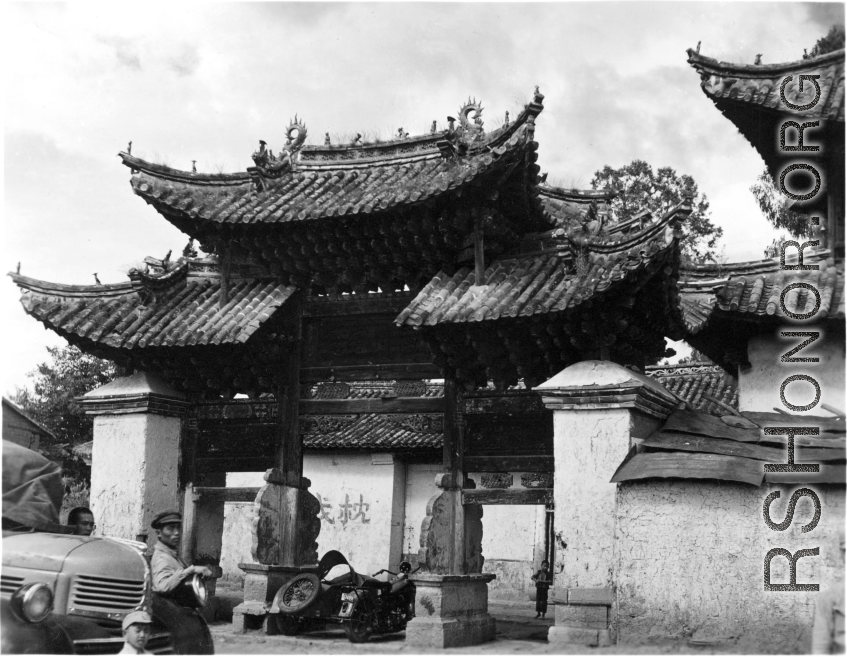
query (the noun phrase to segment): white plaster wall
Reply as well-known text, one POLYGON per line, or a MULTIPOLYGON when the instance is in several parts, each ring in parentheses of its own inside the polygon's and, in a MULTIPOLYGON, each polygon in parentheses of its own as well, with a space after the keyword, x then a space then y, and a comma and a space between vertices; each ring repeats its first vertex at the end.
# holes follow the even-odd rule
MULTIPOLYGON (((420 548, 420 532, 422 523, 426 515, 426 507, 429 500, 440 491, 435 484, 435 476, 444 470, 441 463, 429 464, 411 463, 406 466, 406 484, 404 526, 402 548, 403 554, 416 556, 420 548)), ((485 528, 485 516, 482 523, 485 528)))
POLYGON ((602 410, 558 411, 554 414, 554 454, 556 469, 554 478, 555 530, 557 541, 557 566, 554 570, 554 586, 563 588, 582 587, 594 588, 611 586, 615 519, 616 485, 608 483, 627 453, 630 442, 630 411, 623 409, 602 410))
POLYGON ((483 572, 495 573, 498 577, 489 584, 489 596, 493 599, 520 600, 526 601, 535 589, 530 577, 533 573, 535 552, 539 542, 543 553, 544 531, 543 519, 545 512, 544 506, 510 505, 484 505, 483 526, 482 553, 485 559, 483 572), (539 532, 539 514, 541 519, 539 532))
MULTIPOLYGON (((748 358, 752 368, 739 371, 739 407, 741 411, 772 412, 775 407, 791 412, 780 400, 780 386, 787 377, 797 374, 806 374, 817 380, 821 388, 821 403, 826 403, 840 409, 845 410, 845 345, 843 337, 826 334, 821 327, 807 326, 797 323, 780 326, 773 334, 751 338, 748 344, 748 358), (782 338, 779 331, 820 331, 822 337, 793 357, 819 357, 820 363, 782 363, 780 357, 806 338, 782 338)), ((814 390, 811 384, 803 382, 790 383, 786 390, 786 397, 789 402, 798 406, 810 403, 814 398, 814 390)), ((818 407, 807 412, 811 415, 828 416, 827 412, 818 407)))
MULTIPOLYGON (((794 553, 797 549, 820 547, 820 556, 800 558, 797 569, 797 583, 820 583, 822 591, 834 582, 839 568, 837 533, 844 522, 845 488, 812 486, 821 497, 822 519, 814 530, 803 535, 799 528, 812 518, 812 506, 807 497, 798 502, 793 523, 784 533, 770 530, 762 519, 762 504, 769 493, 778 489, 782 496, 771 505, 771 518, 782 522, 790 495, 801 486, 766 485, 760 488, 723 482, 655 481, 622 484, 618 492, 615 574, 619 613, 619 641, 624 642, 654 641, 670 637, 683 638, 698 632, 699 636, 716 639, 739 650, 783 653, 808 651, 816 592, 764 592, 763 587, 763 563, 767 551, 780 546, 794 553)), ((787 559, 779 557, 772 562, 772 583, 788 583, 787 559)))
MULTIPOLYGON (((399 561, 399 545, 392 560, 391 550, 392 518, 396 524, 402 524, 401 512, 394 503, 394 491, 398 486, 401 492, 403 463, 394 463, 389 455, 312 453, 304 455, 304 474, 312 483, 309 492, 318 497, 325 506, 321 524, 321 531, 317 539, 319 557, 332 548, 341 551, 358 572, 369 574, 390 566, 392 561, 399 561)), ((240 562, 251 563, 251 503, 226 503, 221 562, 225 579, 236 580, 243 578, 243 572, 237 567, 240 562)), ((264 484, 262 473, 228 473, 227 487, 258 487, 264 484)))
POLYGON ((167 508, 179 508, 178 476, 180 419, 150 414, 127 414, 95 417, 92 456, 91 508, 98 526, 96 534, 131 539, 146 533, 150 545, 154 542, 155 534, 148 525, 155 514, 167 508))

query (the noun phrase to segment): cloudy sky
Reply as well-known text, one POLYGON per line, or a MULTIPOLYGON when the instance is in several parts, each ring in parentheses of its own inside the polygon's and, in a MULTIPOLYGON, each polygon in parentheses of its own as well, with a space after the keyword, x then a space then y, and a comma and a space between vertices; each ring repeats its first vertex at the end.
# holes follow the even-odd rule
MULTIPOLYGON (((325 131, 337 136, 360 132, 389 137, 401 126, 412 135, 427 132, 433 119, 441 124, 471 95, 483 102, 486 125, 497 126, 507 110, 514 116, 538 84, 546 97, 536 133, 541 167, 557 185, 588 188, 593 172, 607 164, 617 167, 638 158, 692 175, 711 202, 713 219, 725 229, 724 250, 730 261, 758 258, 773 236, 747 190, 764 166, 759 155, 700 91, 698 75, 687 65, 685 49, 702 41, 701 54, 748 64, 761 52, 765 64, 795 60, 835 23, 844 24, 843 4, 665 2, 504 4, 154 3, 139 3, 5 4, 5 123, 3 267, 43 280, 72 284, 93 284, 95 271, 103 283, 126 281, 126 271, 146 256, 180 251, 188 239, 131 192, 128 172, 115 155, 133 140, 133 154, 189 171, 194 159, 200 172, 244 171, 260 138, 278 150, 288 121, 297 113, 310 129, 308 143, 322 143, 325 131)), ((47 356, 44 347, 64 342, 22 312, 17 289, 8 278, 2 285, 4 395, 26 383, 26 373, 47 356)))

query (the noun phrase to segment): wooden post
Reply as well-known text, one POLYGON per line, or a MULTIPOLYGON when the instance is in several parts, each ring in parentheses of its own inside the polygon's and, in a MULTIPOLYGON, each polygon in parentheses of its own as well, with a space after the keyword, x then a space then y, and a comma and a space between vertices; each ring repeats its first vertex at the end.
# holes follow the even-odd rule
POLYGON ((188 483, 184 489, 182 535, 180 546, 180 556, 187 564, 194 564, 194 550, 196 534, 196 502, 194 494, 194 483, 188 483))
POLYGON ((298 511, 300 504, 299 494, 303 476, 303 458, 302 439, 299 432, 299 381, 301 357, 302 315, 302 301, 298 293, 290 300, 292 312, 290 326, 294 339, 287 363, 283 381, 277 390, 277 472, 273 482, 269 478, 267 482, 281 485, 280 494, 285 499, 281 507, 287 511, 278 526, 279 565, 295 565, 298 560, 298 511))
POLYGON ((453 474, 457 486, 461 487, 463 479, 464 421, 460 406, 461 402, 459 385, 454 378, 446 378, 444 382, 444 423, 443 464, 445 473, 453 474))
POLYGON ((291 324, 293 343, 286 366, 283 383, 277 389, 277 467, 282 477, 282 481, 276 482, 286 485, 300 487, 303 471, 303 459, 302 440, 299 433, 299 381, 301 357, 302 317, 302 302, 298 294, 289 301, 292 311, 291 324))
POLYGON ((485 273, 484 252, 484 236, 481 217, 477 216, 474 220, 474 245, 475 267, 475 273, 476 285, 481 285, 485 283, 484 278, 485 273))
POLYGON ((445 391, 444 440, 443 463, 446 476, 441 479, 449 484, 448 496, 452 504, 452 540, 450 544, 448 560, 449 573, 455 575, 466 575, 465 522, 461 491, 464 483, 463 461, 464 443, 464 428, 460 387, 454 378, 445 378, 445 391))

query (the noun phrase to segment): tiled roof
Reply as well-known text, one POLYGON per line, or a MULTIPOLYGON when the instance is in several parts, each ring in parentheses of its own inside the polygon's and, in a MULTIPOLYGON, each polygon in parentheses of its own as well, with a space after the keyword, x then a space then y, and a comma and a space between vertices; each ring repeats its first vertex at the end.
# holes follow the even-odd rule
POLYGON ((487 134, 474 132, 474 126, 453 132, 448 131, 377 144, 344 146, 303 146, 292 151, 284 150, 272 165, 254 167, 242 174, 205 174, 182 171, 150 163, 126 153, 120 154, 125 165, 134 171, 131 182, 134 192, 171 219, 230 224, 277 224, 374 213, 400 206, 419 203, 471 183, 491 171, 503 172, 532 154, 538 148, 533 139, 535 117, 542 111, 541 94, 536 94, 535 99, 511 125, 487 134), (476 135, 473 139, 463 134, 476 135))
MULTIPOLYGON (((796 283, 806 283, 816 288, 820 295, 820 306, 816 317, 841 319, 845 318, 844 281, 843 263, 836 264, 827 252, 807 252, 803 264, 818 265, 819 270, 793 271, 782 271, 778 260, 767 260, 725 265, 705 265, 689 266, 681 270, 679 287, 683 315, 688 331, 693 334, 701 332, 716 310, 736 316, 744 316, 786 318, 779 301, 783 290, 796 283)), ((803 288, 794 288, 785 295, 785 307, 794 314, 813 311, 816 300, 815 296, 803 288)), ((787 262, 797 262, 795 258, 787 262)))
POLYGON ((227 305, 220 307, 221 278, 207 274, 191 275, 189 263, 184 263, 175 269, 159 277, 136 274, 134 282, 108 285, 78 286, 53 284, 14 274, 9 274, 22 291, 21 302, 26 312, 57 333, 86 339, 104 346, 126 350, 165 346, 214 345, 245 342, 294 292, 296 288, 283 286, 272 280, 235 278, 230 281, 227 305))
POLYGON ((819 463, 819 472, 765 473, 763 463, 786 463, 787 435, 768 435, 762 430, 767 427, 785 427, 787 416, 777 413, 745 413, 740 415, 726 414, 721 417, 678 408, 667 419, 663 427, 632 448, 611 479, 612 484, 659 478, 730 481, 760 486, 764 483, 831 483, 845 485, 845 420, 831 417, 791 417, 791 425, 819 427, 819 436, 795 436, 795 463, 819 463))
POLYGON ((492 263, 485 272, 485 285, 477 285, 476 276, 472 268, 464 267, 451 276, 441 272, 430 281, 395 321, 398 325, 431 326, 441 323, 476 322, 504 317, 523 317, 560 311, 576 306, 597 293, 601 293, 652 261, 665 259, 678 234, 673 225, 676 220, 683 219, 690 211, 690 206, 681 204, 662 219, 633 234, 612 238, 588 238, 578 245, 570 238, 562 238, 558 252, 499 260, 492 263), (579 271, 571 254, 581 252, 585 269, 579 271))
POLYGON ((685 364, 648 366, 644 373, 656 380, 677 397, 684 400, 695 410, 716 415, 726 415, 728 410, 705 397, 708 396, 718 400, 734 408, 738 407, 737 379, 730 375, 721 367, 712 363, 685 364))
POLYGON ((844 49, 814 58, 779 64, 745 65, 723 62, 703 56, 689 48, 688 61, 701 76, 701 86, 705 94, 714 100, 728 100, 736 103, 757 106, 784 114, 798 114, 805 120, 822 119, 834 119, 844 122, 844 49), (799 87, 801 75, 815 75, 820 76, 817 80, 821 95, 815 106, 801 113, 788 107, 781 98, 780 87, 785 77, 794 76, 785 88, 785 96, 793 105, 803 105, 812 101, 816 93, 815 85, 806 80, 800 93, 799 87))
POLYGON ((301 431, 304 447, 308 449, 407 449, 440 448, 443 443, 443 415, 439 414, 400 415, 372 413, 346 416, 301 416, 301 431))

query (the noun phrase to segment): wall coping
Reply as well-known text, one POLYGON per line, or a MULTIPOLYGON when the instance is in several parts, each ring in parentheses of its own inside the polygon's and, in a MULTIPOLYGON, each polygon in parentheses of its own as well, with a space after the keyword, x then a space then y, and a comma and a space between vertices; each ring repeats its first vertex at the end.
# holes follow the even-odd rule
POLYGON ((190 402, 185 394, 173 388, 155 375, 145 372, 139 372, 128 377, 122 377, 91 391, 76 399, 87 415, 116 415, 149 413, 166 416, 181 417, 185 414, 190 402))
POLYGON ((546 382, 532 389, 542 396, 542 401, 548 409, 562 411, 582 411, 604 409, 635 409, 660 419, 666 419, 679 403, 678 399, 656 380, 612 362, 592 360, 579 362, 566 368, 546 382))

